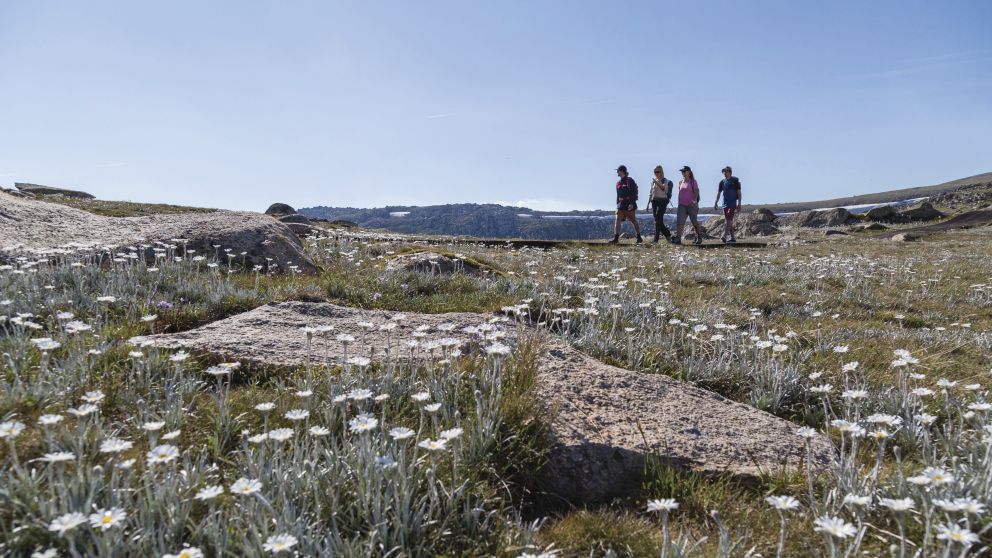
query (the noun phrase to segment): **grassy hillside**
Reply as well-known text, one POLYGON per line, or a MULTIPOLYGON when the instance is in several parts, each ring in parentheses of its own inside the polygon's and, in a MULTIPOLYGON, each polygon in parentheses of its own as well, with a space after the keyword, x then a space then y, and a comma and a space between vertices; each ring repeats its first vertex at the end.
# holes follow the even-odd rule
POLYGON ((44 200, 84 210, 98 215, 114 217, 126 217, 143 216, 160 214, 195 213, 207 213, 216 211, 216 209, 153 203, 145 203, 125 201, 98 200, 62 197, 58 196, 46 196, 44 200))
POLYGON ((886 203, 902 200, 934 196, 972 185, 992 183, 992 172, 990 172, 934 185, 907 188, 867 194, 807 202, 792 202, 751 206, 746 204, 745 209, 754 209, 760 207, 765 207, 776 213, 783 212, 796 212, 810 209, 886 203))

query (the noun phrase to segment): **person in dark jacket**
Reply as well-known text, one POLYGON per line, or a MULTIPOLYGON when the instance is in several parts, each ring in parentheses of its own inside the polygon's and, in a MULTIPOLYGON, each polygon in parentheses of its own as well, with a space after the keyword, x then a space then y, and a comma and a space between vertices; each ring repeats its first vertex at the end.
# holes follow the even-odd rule
POLYGON ((611 243, 618 244, 622 224, 625 220, 629 220, 633 225, 636 235, 636 243, 643 243, 640 231, 639 225, 636 218, 636 206, 638 195, 638 188, 636 182, 628 174, 627 168, 622 164, 616 170, 619 179, 616 184, 616 217, 614 231, 614 237, 611 243))

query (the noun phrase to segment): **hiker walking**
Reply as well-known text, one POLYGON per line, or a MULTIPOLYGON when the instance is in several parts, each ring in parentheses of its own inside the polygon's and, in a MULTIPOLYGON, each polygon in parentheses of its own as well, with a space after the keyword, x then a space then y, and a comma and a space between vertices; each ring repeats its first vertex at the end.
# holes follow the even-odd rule
POLYGON ((638 196, 638 188, 636 182, 629 176, 625 165, 620 165, 616 170, 619 179, 616 184, 616 217, 614 231, 614 237, 611 243, 618 244, 622 224, 625 220, 629 220, 633 225, 636 235, 636 243, 643 243, 640 231, 639 225, 636 218, 636 204, 638 196))
POLYGON ((654 168, 654 177, 652 180, 651 190, 649 198, 652 206, 655 225, 654 243, 659 242, 659 236, 663 234, 668 241, 672 240, 671 233, 664 223, 663 218, 671 197, 673 189, 673 185, 672 181, 665 178, 663 166, 659 165, 654 168))
POLYGON ((686 217, 690 219, 696 234, 694 244, 698 245, 702 244, 703 231, 698 221, 698 204, 700 197, 698 184, 690 167, 685 165, 680 171, 682 176, 679 186, 679 193, 677 213, 677 227, 675 236, 672 242, 677 245, 681 243, 686 217))
POLYGON ((722 194, 723 202, 722 206, 725 219, 725 223, 724 232, 720 239, 725 243, 735 243, 734 220, 736 212, 740 209, 742 204, 741 185, 739 179, 732 175, 732 169, 729 165, 722 169, 724 179, 720 181, 716 199, 714 205, 714 210, 719 209, 718 205, 722 194))

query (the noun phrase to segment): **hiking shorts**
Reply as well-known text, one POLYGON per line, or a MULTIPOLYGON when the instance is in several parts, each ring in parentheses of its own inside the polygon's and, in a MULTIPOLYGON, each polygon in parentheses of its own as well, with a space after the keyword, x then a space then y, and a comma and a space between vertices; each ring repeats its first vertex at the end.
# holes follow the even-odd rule
POLYGON ((633 222, 636 221, 636 211, 628 210, 624 210, 618 209, 616 212, 616 217, 619 222, 629 221, 633 222))
POLYGON ((684 226, 687 216, 694 225, 698 226, 698 204, 688 205, 684 205, 680 204, 677 209, 676 219, 677 225, 680 228, 684 226))
POLYGON ((737 211, 737 207, 736 206, 732 207, 727 207, 723 208, 724 217, 728 221, 732 221, 737 211))

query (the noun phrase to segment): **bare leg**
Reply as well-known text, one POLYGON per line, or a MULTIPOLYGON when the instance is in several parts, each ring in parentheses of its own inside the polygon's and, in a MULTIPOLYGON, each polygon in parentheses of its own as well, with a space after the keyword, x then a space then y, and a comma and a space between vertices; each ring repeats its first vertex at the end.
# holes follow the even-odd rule
POLYGON ((637 222, 636 216, 632 216, 631 219, 632 224, 634 228, 636 236, 639 238, 641 237, 641 234, 638 221, 637 222))

